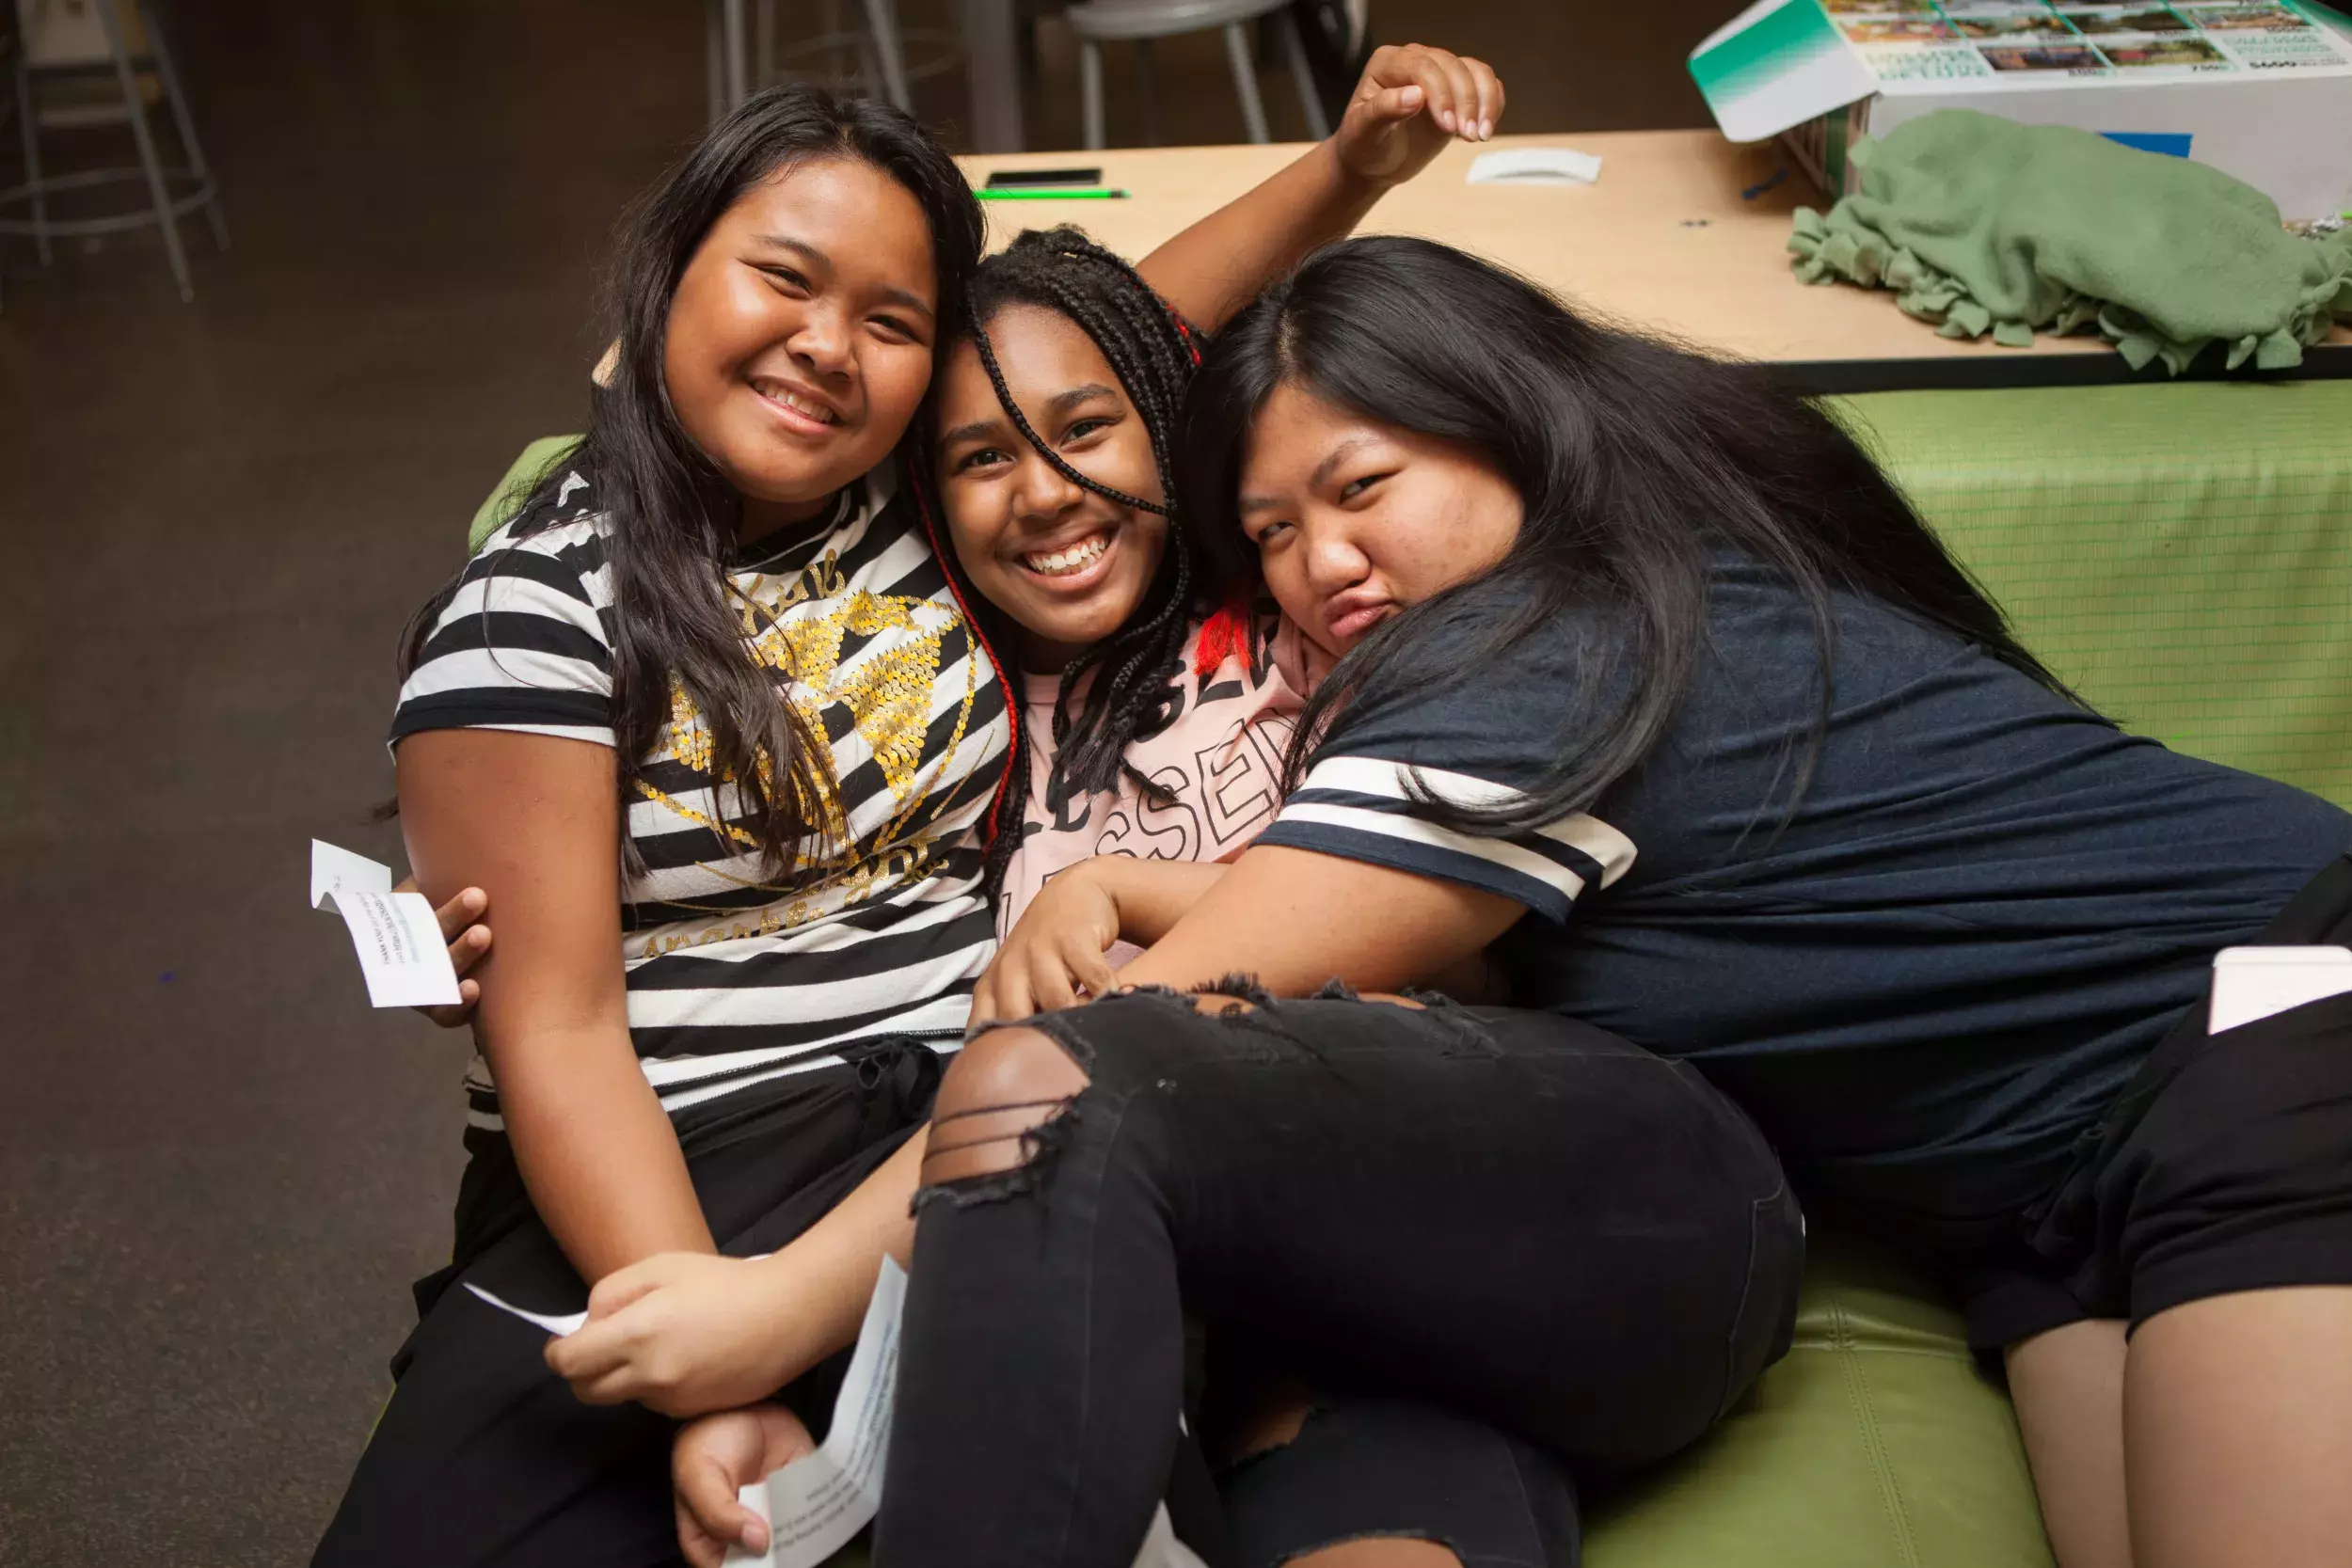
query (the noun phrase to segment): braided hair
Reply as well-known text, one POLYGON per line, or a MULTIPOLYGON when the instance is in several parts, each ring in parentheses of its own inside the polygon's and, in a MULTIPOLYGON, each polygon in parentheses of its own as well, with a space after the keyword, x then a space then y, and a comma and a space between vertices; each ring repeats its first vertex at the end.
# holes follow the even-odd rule
MULTIPOLYGON (((1184 392, 1200 356, 1194 332, 1128 263, 1070 226, 1025 233, 980 265, 968 287, 964 325, 1004 411, 1025 440, 1065 479, 1122 507, 1168 518, 1168 546, 1140 604, 1118 631, 1085 650, 1063 670, 1051 719, 1057 756, 1048 780, 1046 804, 1057 812, 1071 800, 1114 787, 1125 776, 1150 799, 1166 802, 1170 793, 1123 759, 1129 742, 1165 727, 1178 710, 1183 650, 1207 573, 1176 508, 1171 451, 1184 392), (1063 460, 1026 420, 1006 382, 986 328, 998 310, 1020 303, 1052 310, 1077 325, 1099 348, 1147 430, 1167 503, 1154 503, 1096 481, 1063 460)), ((1020 806, 1029 784, 1031 741, 1027 726, 1016 724, 1006 788, 1012 792, 1010 831, 997 831, 987 850, 989 886, 996 888, 1022 837, 1020 806)), ((951 572, 960 572, 951 551, 943 551, 951 572)))

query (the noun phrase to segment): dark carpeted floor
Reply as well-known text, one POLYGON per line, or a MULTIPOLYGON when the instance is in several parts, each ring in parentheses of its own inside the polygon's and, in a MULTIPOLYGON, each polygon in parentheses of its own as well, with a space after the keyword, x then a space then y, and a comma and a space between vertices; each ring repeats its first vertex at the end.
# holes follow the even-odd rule
MULTIPOLYGON (((397 863, 397 832, 366 819, 390 779, 381 741, 399 626, 455 559, 466 517, 526 439, 580 423, 594 258, 618 210, 700 127, 703 8, 688 0, 207 0, 178 6, 183 71, 228 198, 235 252, 221 258, 191 223, 198 301, 176 300, 152 235, 66 247, 44 272, 24 240, 0 240, 0 840, 8 911, 0 954, 0 1564, 281 1564, 305 1559, 388 1387, 384 1364, 410 1323, 405 1285, 439 1259, 458 1164, 460 1043, 405 1014, 371 1014, 339 923, 305 909, 307 842, 314 834, 397 863)), ((1700 122, 1680 55, 1732 3, 1641 7, 1638 25, 1541 0, 1379 3, 1383 37, 1423 37, 1514 62, 1511 130, 1594 129, 1700 122)), ((1168 140, 1232 139, 1238 128, 1214 38, 1161 53, 1168 140)), ((1075 140, 1074 72, 1050 45, 1028 100, 1034 145, 1075 140)), ((57 162, 119 162, 120 130, 58 133, 57 162)), ((1285 78, 1266 72, 1276 135, 1296 134, 1285 78)), ((929 113, 957 114, 960 77, 925 87, 929 113)), ((947 5, 905 4, 910 22, 944 24, 947 5)))

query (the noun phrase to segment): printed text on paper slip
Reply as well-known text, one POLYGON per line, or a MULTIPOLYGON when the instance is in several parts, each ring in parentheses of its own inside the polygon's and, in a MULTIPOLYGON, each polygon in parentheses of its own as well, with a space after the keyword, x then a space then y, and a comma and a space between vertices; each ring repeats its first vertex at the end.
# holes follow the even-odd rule
POLYGON ((455 1005, 463 999, 431 903, 420 893, 393 893, 389 867, 317 840, 311 840, 310 906, 326 909, 342 918, 350 933, 373 1007, 455 1005))

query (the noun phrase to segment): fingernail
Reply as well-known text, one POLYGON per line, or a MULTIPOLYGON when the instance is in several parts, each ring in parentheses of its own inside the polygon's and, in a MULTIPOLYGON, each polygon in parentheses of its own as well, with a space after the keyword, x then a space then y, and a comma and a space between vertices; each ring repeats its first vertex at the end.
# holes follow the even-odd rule
POLYGON ((1479 132, 1481 139, 1490 139, 1492 133, 1492 124, 1490 120, 1482 120, 1480 123, 1479 132))

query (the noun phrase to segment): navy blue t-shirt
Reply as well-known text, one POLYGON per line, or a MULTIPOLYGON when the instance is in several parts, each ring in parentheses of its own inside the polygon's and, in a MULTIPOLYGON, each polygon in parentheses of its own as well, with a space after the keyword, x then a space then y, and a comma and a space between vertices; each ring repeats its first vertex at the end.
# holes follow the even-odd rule
MULTIPOLYGON (((2201 998, 2216 950, 2254 940, 2293 894, 2352 842, 2352 816, 2307 793, 2125 735, 1971 645, 1861 595, 1836 595, 1833 696, 1811 783, 1790 812, 1791 783, 1820 709, 1818 644, 1803 598, 1764 568, 1728 557, 1711 570, 1708 641, 1668 735, 1637 772, 1606 790, 1593 810, 1510 838, 1470 837, 1426 820, 1428 793, 1468 803, 1508 800, 1528 788, 1576 732, 1577 667, 1592 628, 1570 622, 1532 632, 1497 666, 1409 703, 1342 713, 1302 786, 1260 840, 1451 879, 1513 898, 1530 911, 1498 947, 1518 1003, 1572 1013, 1660 1053, 1692 1060, 1755 1116, 1804 1187, 1850 1199, 1953 1244, 1993 1236, 2061 1176, 2074 1140, 2099 1116, 2184 1008, 2201 998)), ((1417 653, 1435 669, 1457 663, 1440 637, 1417 653)))

